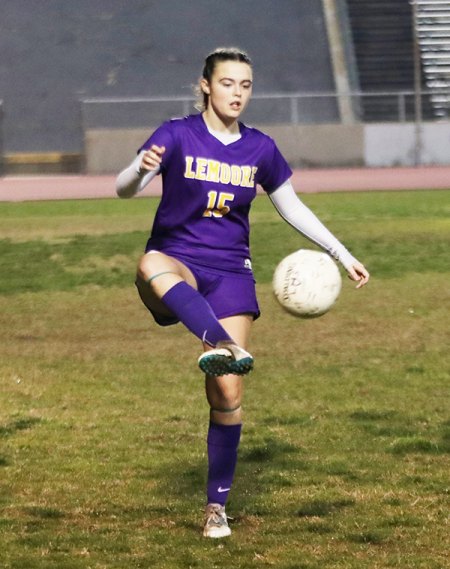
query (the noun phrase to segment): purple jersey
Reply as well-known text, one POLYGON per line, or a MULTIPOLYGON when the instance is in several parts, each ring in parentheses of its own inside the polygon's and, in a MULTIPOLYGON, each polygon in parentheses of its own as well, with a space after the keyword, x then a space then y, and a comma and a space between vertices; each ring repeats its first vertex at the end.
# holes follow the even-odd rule
POLYGON ((148 149, 152 145, 165 146, 166 150, 162 157, 161 172, 163 179, 162 197, 154 221, 150 238, 145 251, 155 249, 221 273, 231 271, 252 276, 249 246, 249 211, 258 184, 268 193, 274 191, 291 176, 292 171, 271 138, 259 131, 239 123, 242 138, 226 146, 209 132, 201 113, 166 122, 156 130, 140 149, 148 149))

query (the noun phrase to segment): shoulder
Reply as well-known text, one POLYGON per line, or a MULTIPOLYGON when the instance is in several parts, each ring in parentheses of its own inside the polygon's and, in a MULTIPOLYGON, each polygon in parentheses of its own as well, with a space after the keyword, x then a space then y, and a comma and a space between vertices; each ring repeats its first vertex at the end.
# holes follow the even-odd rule
POLYGON ((201 135, 201 125, 198 119, 198 115, 189 115, 184 117, 170 119, 162 123, 151 135, 143 145, 139 148, 138 153, 149 148, 154 144, 167 147, 164 156, 163 164, 167 162, 177 148, 183 144, 183 141, 192 138, 187 133, 197 130, 201 135))
POLYGON ((181 132, 185 130, 197 129, 200 125, 199 115, 189 115, 182 117, 178 117, 172 118, 164 122, 161 126, 175 133, 177 132, 181 132))
POLYGON ((241 133, 248 139, 252 140, 252 143, 258 143, 266 146, 270 148, 276 146, 276 143, 273 138, 266 133, 256 128, 240 122, 241 133))
POLYGON ((153 143, 161 145, 166 145, 171 142, 177 142, 182 136, 183 132, 192 128, 192 124, 191 115, 186 117, 172 118, 161 123, 153 132, 147 141, 144 146, 148 146, 153 143))
POLYGON ((187 115, 189 116, 172 118, 162 123, 154 132, 151 138, 161 140, 161 144, 167 145, 170 142, 177 144, 184 140, 189 132, 199 131, 201 135, 201 127, 197 118, 197 115, 187 115))

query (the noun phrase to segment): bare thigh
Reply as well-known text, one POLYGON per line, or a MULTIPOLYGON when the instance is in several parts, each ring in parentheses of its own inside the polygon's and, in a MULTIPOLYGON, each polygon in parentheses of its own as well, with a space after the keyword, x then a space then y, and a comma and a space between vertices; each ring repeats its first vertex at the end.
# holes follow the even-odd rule
POLYGON ((170 312, 161 300, 165 293, 177 283, 184 281, 197 290, 197 283, 195 278, 191 271, 180 261, 163 253, 154 251, 147 253, 141 257, 138 264, 136 282, 140 294, 143 301, 150 309, 163 315, 170 316, 170 312))

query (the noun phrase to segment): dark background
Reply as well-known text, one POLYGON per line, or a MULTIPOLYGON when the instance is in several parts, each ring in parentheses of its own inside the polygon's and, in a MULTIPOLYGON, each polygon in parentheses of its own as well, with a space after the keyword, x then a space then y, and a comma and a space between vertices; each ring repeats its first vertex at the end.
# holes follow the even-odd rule
POLYGON ((205 56, 217 46, 235 45, 247 51, 253 59, 255 79, 254 93, 295 92, 328 92, 334 90, 321 0, 166 0, 162 1, 126 0, 2 0, 0 26, 0 98, 3 102, 3 151, 8 152, 81 152, 83 145, 80 99, 102 97, 189 96, 200 74, 205 56))

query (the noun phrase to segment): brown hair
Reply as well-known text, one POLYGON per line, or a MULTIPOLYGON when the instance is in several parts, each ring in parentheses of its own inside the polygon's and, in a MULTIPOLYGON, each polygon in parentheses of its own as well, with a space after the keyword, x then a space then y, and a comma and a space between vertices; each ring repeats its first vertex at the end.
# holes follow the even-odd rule
MULTIPOLYGON (((235 47, 229 47, 227 48, 221 47, 216 49, 206 57, 202 73, 202 78, 206 80, 209 84, 211 80, 217 63, 225 61, 234 61, 246 63, 251 66, 252 64, 251 60, 247 53, 235 47)), ((198 86, 197 93, 200 99, 196 106, 197 110, 206 110, 208 105, 209 95, 205 93, 198 86)))

